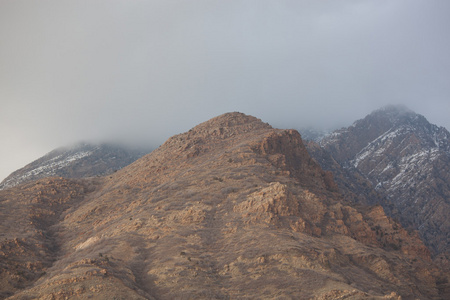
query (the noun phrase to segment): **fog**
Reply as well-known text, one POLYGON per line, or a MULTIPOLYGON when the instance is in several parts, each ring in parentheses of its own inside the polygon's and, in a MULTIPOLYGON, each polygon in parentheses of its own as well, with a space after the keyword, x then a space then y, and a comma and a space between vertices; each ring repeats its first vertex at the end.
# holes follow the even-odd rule
POLYGON ((171 135, 186 131, 197 124, 226 112, 238 111, 253 115, 278 128, 300 128, 308 126, 327 129, 345 126, 387 104, 404 104, 437 125, 450 128, 450 34, 450 1, 388 0, 309 1, 289 0, 221 1, 209 0, 175 1, 166 0, 40 1, 4 0, 0 3, 0 137, 3 145, 0 150, 0 180, 12 172, 55 148, 79 141, 118 141, 134 145, 158 146, 171 135))

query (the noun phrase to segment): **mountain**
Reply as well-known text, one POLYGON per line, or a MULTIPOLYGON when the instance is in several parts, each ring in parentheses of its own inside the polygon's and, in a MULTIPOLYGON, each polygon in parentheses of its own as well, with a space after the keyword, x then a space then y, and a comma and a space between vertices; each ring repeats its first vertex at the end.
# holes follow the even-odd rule
POLYGON ((11 299, 309 299, 448 299, 448 274, 442 273, 431 260, 429 251, 414 232, 408 232, 385 214, 381 206, 356 205, 344 199, 330 173, 322 170, 315 160, 310 157, 297 131, 276 129, 256 118, 239 113, 229 113, 214 118, 168 140, 156 150, 109 176, 84 179, 47 178, 0 191, 0 295, 11 299))
MULTIPOLYGON (((450 205, 450 133, 444 128, 431 124, 421 115, 417 114, 403 106, 389 106, 372 113, 363 119, 356 121, 352 126, 338 130, 321 140, 320 145, 347 173, 360 173, 381 196, 379 203, 393 216, 401 221, 402 225, 407 228, 419 230, 421 236, 434 255, 444 254, 449 259, 450 205)), ((322 162, 324 169, 331 168, 322 162)), ((372 204, 378 200, 371 200, 372 204)))
POLYGON ((80 143, 74 146, 56 149, 39 159, 16 171, 11 174, 0 183, 0 190, 12 187, 22 183, 27 182, 46 177, 57 176, 71 178, 78 178, 103 175, 109 174, 133 162, 150 151, 144 150, 133 150, 116 145, 108 144, 103 144, 97 145, 86 143, 80 143))
POLYGON ((354 204, 373 205, 382 205, 384 210, 390 213, 391 211, 391 205, 385 197, 376 191, 374 186, 370 180, 356 168, 343 167, 333 156, 316 142, 312 141, 305 141, 305 145, 309 153, 319 164, 323 169, 332 172, 333 177, 343 196, 346 200, 354 204))
POLYGON ((303 140, 306 141, 313 141, 317 142, 321 140, 331 132, 332 131, 323 130, 319 130, 315 129, 312 127, 307 127, 299 129, 299 133, 300 133, 303 140))

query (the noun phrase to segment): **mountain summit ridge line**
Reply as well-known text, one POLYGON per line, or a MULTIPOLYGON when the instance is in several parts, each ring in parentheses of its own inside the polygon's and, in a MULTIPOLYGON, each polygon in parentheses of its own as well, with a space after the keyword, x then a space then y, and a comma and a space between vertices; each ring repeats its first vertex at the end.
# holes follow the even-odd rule
POLYGON ((446 298, 446 276, 431 260, 429 251, 414 232, 408 232, 386 215, 380 206, 355 205, 344 198, 334 181, 331 173, 323 170, 309 154, 297 130, 275 129, 256 118, 238 113, 228 113, 212 119, 169 139, 157 149, 109 176, 80 179, 45 178, 0 191, 1 264, 0 295, 13 299, 33 298, 110 299, 114 297, 132 299, 172 299, 181 298, 212 299, 285 298, 318 299, 348 298, 363 299, 446 298))

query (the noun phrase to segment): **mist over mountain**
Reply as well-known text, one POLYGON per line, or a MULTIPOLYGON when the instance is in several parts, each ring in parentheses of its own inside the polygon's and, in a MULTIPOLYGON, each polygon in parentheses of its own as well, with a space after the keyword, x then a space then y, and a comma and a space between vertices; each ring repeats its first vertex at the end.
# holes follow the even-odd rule
POLYGON ((396 0, 346 0, 296 1, 146 0, 46 1, 0 0, 0 194, 0 299, 344 299, 450 299, 449 207, 450 189, 449 129, 450 95, 450 1, 396 0), (90 142, 61 149, 78 141, 90 142), (407 105, 383 107, 393 103, 407 105))
POLYGON ((0 181, 14 171, 58 147, 83 140, 98 142, 120 142, 130 145, 142 144, 157 147, 171 136, 185 131, 202 121, 229 111, 238 111, 257 116, 278 128, 299 128, 310 126, 324 129, 345 127, 374 110, 390 103, 402 103, 426 116, 433 123, 450 128, 448 113, 450 109, 450 68, 449 1, 395 0, 386 1, 368 0, 275 1, 271 0, 247 1, 198 0, 192 2, 177 0, 149 0, 133 1, 115 0, 77 1, 47 0, 43 1, 3 0, 0 4, 0 141, 0 181))

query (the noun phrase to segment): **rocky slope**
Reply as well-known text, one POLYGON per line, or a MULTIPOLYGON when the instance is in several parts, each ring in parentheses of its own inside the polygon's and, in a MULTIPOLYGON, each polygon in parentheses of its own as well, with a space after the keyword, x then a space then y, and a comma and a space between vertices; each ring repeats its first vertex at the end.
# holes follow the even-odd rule
POLYGON ((409 233, 386 215, 381 207, 355 206, 342 197, 330 173, 323 171, 309 155, 297 131, 275 129, 255 118, 238 113, 229 113, 201 124, 187 132, 170 138, 159 148, 116 173, 103 178, 70 180, 59 178, 45 179, 0 191, 1 266, 0 285, 1 296, 12 299, 321 299, 443 299, 449 296, 447 288, 448 274, 443 274, 433 264, 428 250, 414 233, 409 233))
POLYGON ((141 150, 131 150, 117 145, 103 144, 97 145, 85 143, 81 143, 72 147, 60 148, 52 151, 41 158, 14 172, 6 178, 0 184, 0 190, 18 185, 22 183, 53 176, 60 176, 68 178, 79 178, 109 174, 133 162, 151 151, 141 150))
POLYGON ((319 164, 323 169, 332 172, 335 181, 346 200, 355 204, 372 205, 383 205, 384 210, 391 213, 392 207, 385 197, 376 191, 375 187, 369 179, 356 168, 345 168, 338 162, 334 158, 334 157, 317 143, 313 141, 306 141, 305 145, 309 153, 319 164))
MULTIPOLYGON (((363 119, 355 122, 352 126, 336 131, 322 140, 319 144, 348 172, 361 174, 369 180, 377 192, 387 199, 379 202, 387 211, 400 220, 405 227, 419 230, 422 237, 427 245, 435 255, 443 254, 448 256, 449 251, 450 213, 450 134, 445 128, 430 124, 425 118, 404 107, 398 106, 390 106, 374 112, 363 119)), ((321 164, 326 168, 326 164, 321 164)))

